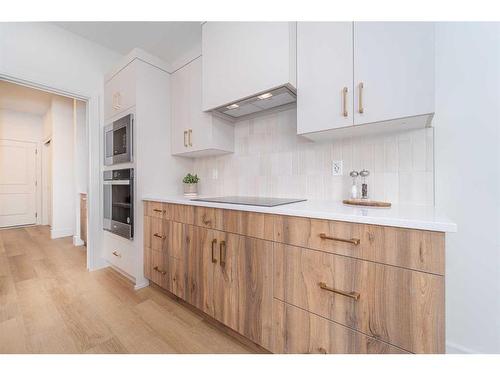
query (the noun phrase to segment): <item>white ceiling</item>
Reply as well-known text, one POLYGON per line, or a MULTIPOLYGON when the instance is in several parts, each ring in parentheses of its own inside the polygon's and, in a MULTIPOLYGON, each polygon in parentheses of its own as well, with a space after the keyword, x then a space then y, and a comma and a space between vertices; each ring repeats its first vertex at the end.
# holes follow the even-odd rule
POLYGON ((124 55, 128 53, 135 48, 140 48, 160 58, 166 62, 171 63, 187 54, 192 50, 201 45, 201 22, 126 22, 55 22, 56 25, 112 50, 124 55))
POLYGON ((44 115, 50 107, 51 103, 52 94, 39 90, 34 89, 0 80, 0 109, 10 110, 38 115, 44 115))

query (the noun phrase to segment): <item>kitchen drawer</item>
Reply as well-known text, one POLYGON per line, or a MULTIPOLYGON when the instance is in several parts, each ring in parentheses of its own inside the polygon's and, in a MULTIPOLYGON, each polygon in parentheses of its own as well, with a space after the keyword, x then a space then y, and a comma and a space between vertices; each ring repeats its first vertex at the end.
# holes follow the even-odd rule
POLYGON ((169 258, 167 254, 147 248, 144 248, 144 273, 146 278, 150 280, 154 283, 165 289, 170 290, 171 288, 170 276, 169 263, 169 258))
POLYGON ((445 242, 444 233, 373 225, 358 224, 345 222, 314 219, 288 216, 275 216, 274 235, 274 240, 283 243, 378 262, 443 275, 444 273, 444 252, 445 242))
POLYGON ((170 233, 172 222, 164 219, 153 217, 146 216, 144 220, 144 246, 152 249, 153 250, 169 253, 170 249, 170 233))
POLYGON ((222 220, 222 214, 223 210, 214 208, 197 206, 194 209, 194 225, 211 229, 221 229, 222 227, 221 218, 222 220))
POLYGON ((177 204, 165 204, 166 212, 166 216, 171 220, 177 222, 188 224, 194 224, 194 216, 195 208, 194 206, 177 204))
POLYGON ((275 244, 274 255, 274 297, 291 304, 409 351, 419 353, 444 353, 444 277, 436 275, 326 253, 282 244, 275 244))
POLYGON ((305 353, 326 354, 406 354, 408 353, 398 348, 313 314, 296 307, 286 304, 281 301, 274 299, 273 306, 273 319, 274 323, 273 338, 273 353, 280 353, 301 354, 305 353))
POLYGON ((135 63, 131 63, 106 82, 104 88, 104 118, 106 120, 121 113, 134 106, 136 101, 136 68, 135 63))
POLYGON ((274 221, 273 215, 253 212, 230 210, 222 210, 222 218, 219 229, 224 231, 262 239, 273 240, 274 235, 273 231, 274 221))
POLYGON ((145 211, 145 215, 151 217, 163 219, 167 219, 168 218, 167 209, 168 204, 159 202, 148 201, 144 203, 145 211))
POLYGON ((124 272, 134 278, 136 273, 135 267, 136 263, 136 257, 135 250, 131 242, 106 231, 103 232, 104 250, 104 257, 110 264, 124 272))

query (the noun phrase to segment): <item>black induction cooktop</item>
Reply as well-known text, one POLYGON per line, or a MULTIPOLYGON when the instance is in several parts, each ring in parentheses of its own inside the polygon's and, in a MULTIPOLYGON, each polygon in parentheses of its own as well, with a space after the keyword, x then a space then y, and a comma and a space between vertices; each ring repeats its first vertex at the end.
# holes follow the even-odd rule
POLYGON ((190 199, 196 201, 210 202, 221 203, 233 204, 248 205, 269 207, 273 207, 293 203, 299 202, 306 201, 306 199, 275 198, 267 197, 261 197, 239 196, 226 196, 222 197, 206 198, 202 198, 190 199))

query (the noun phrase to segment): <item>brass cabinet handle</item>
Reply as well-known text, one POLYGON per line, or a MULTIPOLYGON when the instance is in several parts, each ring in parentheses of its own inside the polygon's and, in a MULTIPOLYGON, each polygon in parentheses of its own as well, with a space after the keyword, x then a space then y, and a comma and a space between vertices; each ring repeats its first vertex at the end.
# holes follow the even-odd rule
POLYGON ((350 243, 355 245, 359 245, 360 243, 360 239, 355 238, 347 239, 340 238, 328 236, 324 233, 320 233, 319 236, 322 239, 337 241, 341 242, 350 243))
POLYGON ((211 258, 212 263, 217 263, 217 259, 215 257, 215 251, 216 251, 215 247, 217 243, 217 239, 213 239, 212 241, 212 245, 211 249, 212 253, 211 257, 212 259, 211 258))
POLYGON ((342 91, 343 95, 343 115, 344 117, 348 117, 347 100, 348 88, 346 87, 344 87, 342 91))
POLYGON ((186 129, 184 132, 184 147, 188 147, 187 141, 186 139, 188 132, 186 129))
POLYGON ((223 267, 225 267, 226 263, 226 243, 225 241, 221 241, 220 244, 220 265, 223 267))
POLYGON ((167 272, 162 270, 160 270, 158 266, 155 266, 153 269, 158 272, 162 274, 162 275, 166 275, 167 272))
POLYGON ((153 209, 154 212, 163 213, 167 212, 165 211, 167 210, 157 209, 153 209))
POLYGON ((117 251, 113 251, 112 254, 117 257, 121 257, 121 253, 120 255, 117 251))
POLYGON ((166 239, 166 236, 165 235, 161 235, 157 233, 154 233, 153 236, 161 239, 166 239))
POLYGON ((363 92, 364 86, 363 82, 360 82, 359 85, 359 96, 358 107, 358 111, 360 114, 364 113, 363 102, 363 92))
POLYGON ((189 146, 193 147, 192 146, 192 129, 189 129, 188 132, 188 142, 189 146))
POLYGON ((318 284, 321 289, 337 294, 341 295, 357 300, 360 298, 360 294, 356 292, 346 292, 332 288, 328 287, 325 282, 319 282, 318 284))

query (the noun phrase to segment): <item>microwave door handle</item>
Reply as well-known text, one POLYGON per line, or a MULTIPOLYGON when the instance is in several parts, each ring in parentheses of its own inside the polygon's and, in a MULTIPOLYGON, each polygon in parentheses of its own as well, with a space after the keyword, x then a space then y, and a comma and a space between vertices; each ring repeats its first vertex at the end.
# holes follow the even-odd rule
POLYGON ((103 183, 103 185, 130 185, 130 180, 104 180, 103 183))

